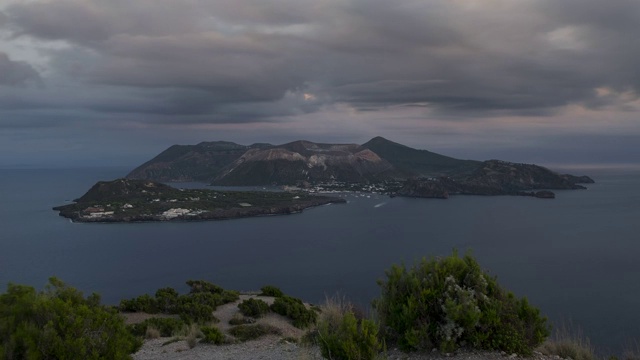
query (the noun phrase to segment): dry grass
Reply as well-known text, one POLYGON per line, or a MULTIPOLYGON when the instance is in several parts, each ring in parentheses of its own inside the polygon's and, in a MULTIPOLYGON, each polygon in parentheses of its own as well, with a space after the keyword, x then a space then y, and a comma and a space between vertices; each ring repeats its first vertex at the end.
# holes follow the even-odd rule
POLYGON ((339 294, 330 297, 326 296, 324 304, 319 307, 321 311, 318 317, 318 322, 323 321, 332 324, 336 324, 340 323, 347 312, 353 313, 357 320, 367 319, 371 318, 366 310, 351 303, 346 297, 339 294))
POLYGON ((202 337, 203 335, 198 326, 194 324, 192 324, 189 328, 188 332, 186 336, 186 341, 189 347, 189 348, 193 348, 196 346, 198 339, 202 337))
POLYGON ((597 359, 594 348, 591 344, 589 338, 585 336, 579 328, 575 328, 571 324, 568 326, 564 325, 555 331, 553 335, 537 349, 542 353, 548 355, 557 355, 565 359, 570 358, 574 360, 595 360, 597 359))
POLYGON ((634 343, 627 347, 628 348, 623 351, 621 358, 623 360, 640 360, 640 343, 636 341, 634 343))
POLYGON ((146 330, 145 337, 147 339, 156 339, 160 337, 161 337, 161 333, 156 327, 149 325, 146 330))
POLYGON ((326 297, 324 304, 320 306, 321 312, 319 315, 318 322, 325 322, 329 324, 337 324, 341 322, 343 317, 346 313, 350 311, 357 315, 358 318, 362 318, 364 316, 358 312, 354 311, 354 306, 343 296, 338 294, 331 297, 326 297))

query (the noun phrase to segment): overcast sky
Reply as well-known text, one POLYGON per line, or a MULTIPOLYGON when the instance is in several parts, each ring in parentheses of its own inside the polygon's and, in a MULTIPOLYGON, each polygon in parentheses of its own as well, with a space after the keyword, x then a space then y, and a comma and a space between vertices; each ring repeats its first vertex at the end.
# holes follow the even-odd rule
POLYGON ((25 166, 138 165, 173 144, 194 144, 202 141, 227 140, 245 144, 256 142, 282 143, 300 139, 322 142, 362 143, 377 135, 414 147, 463 158, 484 159, 495 158, 553 166, 559 164, 640 164, 640 5, 637 0, 426 0, 414 1, 360 0, 0 0, 0 167, 25 166))

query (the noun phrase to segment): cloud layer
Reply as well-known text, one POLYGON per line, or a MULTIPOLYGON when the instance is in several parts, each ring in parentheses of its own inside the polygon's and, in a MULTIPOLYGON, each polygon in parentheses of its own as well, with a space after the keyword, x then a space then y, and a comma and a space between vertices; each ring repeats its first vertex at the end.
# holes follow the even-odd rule
POLYGON ((611 111, 637 111, 640 80, 636 59, 640 58, 640 15, 636 0, 418 0, 394 2, 379 0, 246 0, 231 2, 224 0, 118 0, 108 1, 76 0, 15 1, 0 10, 0 31, 7 44, 22 42, 39 49, 36 56, 13 60, 11 53, 0 53, 0 102, 4 108, 28 112, 35 108, 82 112, 91 117, 149 124, 206 124, 289 123, 322 114, 350 118, 354 113, 367 114, 376 112, 392 118, 379 130, 396 126, 410 113, 412 125, 436 121, 477 122, 498 118, 557 117, 576 107, 604 113, 611 111), (42 81, 42 88, 28 85, 35 80, 42 81), (22 86, 20 93, 8 88, 22 86))
POLYGON ((0 51, 0 85, 16 86, 17 85, 25 85, 30 82, 37 82, 41 79, 38 73, 32 66, 25 62, 19 61, 12 61, 6 53, 0 51))

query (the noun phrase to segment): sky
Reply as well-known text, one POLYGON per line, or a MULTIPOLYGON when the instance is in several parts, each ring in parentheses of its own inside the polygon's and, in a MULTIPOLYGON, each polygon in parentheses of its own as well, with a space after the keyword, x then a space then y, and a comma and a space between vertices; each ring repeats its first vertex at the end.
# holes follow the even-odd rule
POLYGON ((418 1, 351 0, 0 0, 0 167, 55 167, 111 165, 137 166, 173 144, 194 144, 204 141, 226 140, 248 145, 257 142, 282 143, 302 139, 319 142, 363 143, 375 136, 456 157, 482 160, 499 159, 553 166, 640 166, 640 6, 637 0, 425 0, 418 1))

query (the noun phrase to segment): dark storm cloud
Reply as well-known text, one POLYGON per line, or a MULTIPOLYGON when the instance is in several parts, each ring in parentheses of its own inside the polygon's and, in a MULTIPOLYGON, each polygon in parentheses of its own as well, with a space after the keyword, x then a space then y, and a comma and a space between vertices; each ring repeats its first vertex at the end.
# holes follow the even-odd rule
POLYGON ((347 103, 362 111, 415 103, 443 116, 470 117, 504 115, 549 115, 566 105, 577 104, 596 109, 622 105, 637 98, 640 91, 640 73, 635 62, 640 56, 640 43, 635 39, 640 31, 640 16, 636 0, 587 1, 583 0, 458 1, 448 0, 390 2, 379 0, 325 1, 223 1, 115 0, 107 2, 80 0, 60 0, 53 2, 19 2, 7 8, 4 22, 13 37, 64 41, 73 45, 68 51, 51 53, 54 70, 88 86, 106 86, 105 100, 83 105, 90 110, 109 113, 120 112, 199 116, 197 122, 244 122, 249 117, 271 121, 276 117, 316 111, 331 103, 347 103), (113 86, 135 92, 139 95, 130 99, 112 95, 113 86), (302 94, 313 91, 314 102, 302 94), (64 56, 65 61, 56 60, 56 56, 64 56))
POLYGON ((11 86, 20 85, 24 85, 30 82, 39 82, 40 76, 38 72, 28 63, 21 61, 12 61, 6 53, 0 51, 0 85, 7 85, 11 86))
POLYGON ((53 3, 32 3, 13 6, 8 10, 12 23, 17 27, 13 36, 30 35, 45 39, 54 40, 62 39, 80 43, 85 43, 103 40, 108 37, 112 26, 98 11, 94 11, 90 6, 78 6, 70 1, 60 1, 53 3))

